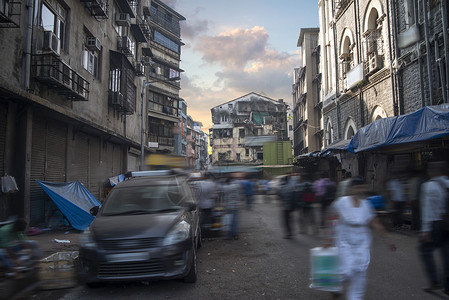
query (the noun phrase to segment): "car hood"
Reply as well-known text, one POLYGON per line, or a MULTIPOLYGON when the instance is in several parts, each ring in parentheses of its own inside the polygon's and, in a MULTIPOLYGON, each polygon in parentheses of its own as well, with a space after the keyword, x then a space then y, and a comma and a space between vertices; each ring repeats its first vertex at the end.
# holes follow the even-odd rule
POLYGON ((97 240, 110 239, 146 238, 159 237, 164 237, 168 231, 176 222, 182 218, 184 211, 180 211, 167 213, 155 214, 128 215, 116 216, 97 216, 91 225, 90 230, 97 240))

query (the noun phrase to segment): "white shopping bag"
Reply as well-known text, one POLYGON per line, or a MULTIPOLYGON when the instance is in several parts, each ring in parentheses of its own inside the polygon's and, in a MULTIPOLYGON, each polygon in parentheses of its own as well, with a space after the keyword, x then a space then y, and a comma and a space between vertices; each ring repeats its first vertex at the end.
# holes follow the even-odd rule
POLYGON ((341 278, 339 271, 339 266, 338 247, 330 247, 326 248, 318 247, 310 249, 311 265, 311 282, 310 287, 319 290, 333 292, 338 292, 342 291, 341 278))
POLYGON ((5 193, 11 193, 18 192, 18 188, 15 180, 14 177, 5 174, 5 176, 1 177, 1 184, 2 192, 5 193))

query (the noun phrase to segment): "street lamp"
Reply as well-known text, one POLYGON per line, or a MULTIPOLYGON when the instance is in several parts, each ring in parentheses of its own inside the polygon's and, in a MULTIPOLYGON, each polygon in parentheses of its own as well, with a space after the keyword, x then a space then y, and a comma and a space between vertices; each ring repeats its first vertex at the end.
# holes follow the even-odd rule
MULTIPOLYGON (((144 95, 145 93, 145 88, 152 84, 152 83, 159 82, 165 82, 176 81, 180 79, 179 77, 175 77, 173 78, 166 79, 160 80, 155 80, 146 82, 144 81, 142 85, 142 90, 141 95, 142 99, 141 106, 141 159, 140 170, 142 171, 144 167, 144 156, 145 158, 144 151, 145 151, 144 147, 145 125, 145 119, 147 115, 147 111, 145 109, 145 103, 146 103, 144 95)), ((160 68, 157 68, 157 74, 160 74, 160 68)))

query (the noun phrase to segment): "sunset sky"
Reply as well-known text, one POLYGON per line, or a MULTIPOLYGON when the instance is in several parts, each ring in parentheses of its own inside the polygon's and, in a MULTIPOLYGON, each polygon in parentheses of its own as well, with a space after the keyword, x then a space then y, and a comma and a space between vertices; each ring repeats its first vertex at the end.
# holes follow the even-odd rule
POLYGON ((254 0, 164 0, 162 1, 186 18, 181 24, 181 35, 184 45, 181 51, 181 67, 184 71, 181 77, 181 86, 180 97, 186 100, 188 105, 188 113, 195 120, 203 123, 203 131, 207 132, 212 125, 210 109, 215 106, 253 92, 275 99, 283 99, 288 103, 292 102, 293 69, 301 64, 301 60, 297 44, 300 28, 319 27, 317 0, 280 0, 276 1, 254 0))

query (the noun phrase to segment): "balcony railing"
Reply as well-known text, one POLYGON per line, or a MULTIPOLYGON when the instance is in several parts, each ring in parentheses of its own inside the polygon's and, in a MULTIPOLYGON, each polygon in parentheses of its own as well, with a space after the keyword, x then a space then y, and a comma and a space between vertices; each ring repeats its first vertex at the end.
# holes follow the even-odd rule
POLYGON ((159 12, 155 12, 151 10, 150 11, 150 20, 156 24, 169 31, 177 36, 180 36, 180 27, 179 22, 177 19, 173 18, 171 20, 167 20, 164 13, 159 12))
POLYGON ((21 5, 21 1, 19 0, 10 0, 12 1, 2 0, 4 1, 0 1, 0 28, 18 28, 20 27, 21 5))
POLYGON ((83 2, 85 6, 91 15, 97 19, 108 19, 109 10, 109 6, 107 0, 80 0, 80 2, 83 2))
POLYGON ((32 73, 35 80, 47 85, 51 88, 56 90, 59 94, 66 95, 69 100, 80 101, 87 101, 89 93, 89 82, 82 77, 65 63, 54 53, 49 53, 47 54, 41 54, 33 55, 32 66, 32 73))
POLYGON ((148 141, 151 142, 156 142, 160 145, 169 146, 174 146, 174 138, 158 136, 154 135, 149 134, 151 135, 148 135, 148 141))
POLYGON ((134 113, 133 105, 128 101, 127 97, 120 92, 109 91, 108 95, 108 99, 109 105, 113 107, 116 111, 129 115, 134 113))

